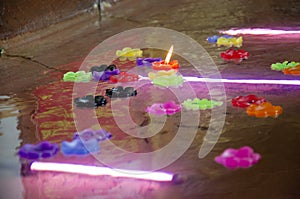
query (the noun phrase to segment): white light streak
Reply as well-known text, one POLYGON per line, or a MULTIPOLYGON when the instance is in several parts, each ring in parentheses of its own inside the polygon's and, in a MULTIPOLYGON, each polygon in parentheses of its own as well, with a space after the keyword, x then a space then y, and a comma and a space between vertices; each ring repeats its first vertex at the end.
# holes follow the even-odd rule
POLYGON ((96 176, 101 176, 103 175, 115 177, 120 177, 131 178, 147 180, 164 182, 171 181, 172 181, 173 177, 173 174, 162 172, 152 172, 144 171, 130 170, 114 169, 106 167, 91 166, 76 164, 59 163, 43 162, 33 162, 31 166, 31 170, 40 171, 51 171, 62 172, 71 173, 84 174, 96 176))

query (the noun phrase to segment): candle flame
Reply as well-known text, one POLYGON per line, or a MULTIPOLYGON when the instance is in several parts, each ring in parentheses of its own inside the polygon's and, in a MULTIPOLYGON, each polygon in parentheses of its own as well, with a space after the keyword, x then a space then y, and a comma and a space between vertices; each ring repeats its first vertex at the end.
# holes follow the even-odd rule
POLYGON ((173 49, 173 44, 170 48, 168 53, 165 59, 165 63, 168 64, 170 61, 172 55, 173 49))

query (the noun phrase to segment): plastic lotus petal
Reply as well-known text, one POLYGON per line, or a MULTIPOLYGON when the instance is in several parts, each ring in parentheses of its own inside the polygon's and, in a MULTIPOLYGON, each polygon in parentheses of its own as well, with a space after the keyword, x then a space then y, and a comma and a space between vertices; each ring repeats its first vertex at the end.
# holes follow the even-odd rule
POLYGON ((75 72, 68 72, 64 74, 63 81, 68 82, 88 82, 92 79, 92 75, 91 72, 87 72, 87 73, 84 71, 79 71, 75 72))
POLYGON ((209 43, 217 43, 217 40, 222 37, 223 38, 227 38, 225 39, 229 38, 233 38, 233 36, 228 35, 224 35, 220 36, 214 35, 215 36, 208 37, 207 40, 209 43))
POLYGON ((96 152, 99 152, 100 150, 99 144, 97 140, 96 139, 92 139, 85 141, 84 141, 80 139, 75 139, 70 142, 66 141, 63 141, 61 147, 61 152, 65 155, 85 155, 96 152))
POLYGON ((242 46, 243 40, 242 36, 241 36, 237 38, 234 37, 230 38, 226 38, 222 37, 218 38, 217 43, 218 46, 234 47, 238 47, 238 48, 242 46))
POLYGON ((184 81, 182 76, 180 75, 173 74, 171 75, 164 75, 156 77, 152 80, 152 83, 155 85, 163 87, 177 87, 182 85, 184 81))
POLYGON ((139 76, 135 74, 131 74, 126 72, 121 72, 120 74, 116 75, 110 77, 110 82, 114 83, 123 82, 131 82, 138 81, 139 77, 139 76))
POLYGON ((90 68, 90 71, 91 73, 96 72, 111 71, 113 71, 117 69, 116 65, 114 64, 108 65, 104 64, 99 66, 94 66, 90 68))
POLYGON ((161 62, 162 60, 162 58, 153 58, 149 57, 151 58, 137 58, 136 61, 136 65, 139 66, 152 66, 152 63, 155 62, 161 62))
POLYGON ((284 69, 283 72, 285 75, 292 75, 296 76, 300 75, 300 64, 298 65, 297 66, 284 69))
POLYGON ((135 59, 138 57, 142 57, 143 53, 143 51, 141 49, 135 48, 126 47, 121 50, 117 50, 116 52, 117 57, 118 56, 120 61, 126 61, 127 59, 131 61, 137 60, 135 59))
POLYGON ((216 106, 220 106, 224 103, 220 101, 215 101, 206 99, 204 98, 205 99, 194 98, 193 100, 189 99, 185 100, 182 104, 185 109, 190 110, 202 110, 211 109, 215 107, 216 106))
POLYGON ((96 81, 105 81, 109 80, 111 76, 116 75, 118 75, 120 72, 120 70, 113 64, 108 66, 106 65, 102 65, 98 67, 96 66, 93 67, 89 70, 92 72, 93 78, 96 81))
POLYGON ((108 132, 102 129, 98 130, 87 129, 80 132, 76 132, 73 136, 73 140, 69 142, 67 141, 63 141, 61 147, 61 152, 65 155, 87 155, 91 153, 96 153, 100 151, 99 141, 103 141, 109 139, 113 136, 108 132))
POLYGON ((243 61, 244 60, 248 59, 249 55, 250 55, 249 52, 243 51, 245 50, 238 50, 228 49, 227 51, 220 53, 220 55, 223 59, 225 61, 230 62, 228 61, 233 61, 237 63, 239 63, 243 61))
POLYGON ((96 108, 100 106, 105 106, 107 103, 107 101, 104 97, 104 96, 99 95, 94 97, 93 95, 87 95, 80 98, 76 98, 74 99, 74 103, 75 103, 77 107, 84 108, 82 107, 96 108))
POLYGON ((278 106, 274 106, 269 102, 265 102, 258 105, 254 104, 253 104, 248 107, 246 111, 249 116, 254 116, 260 118, 272 117, 276 118, 283 112, 282 107, 278 106))
POLYGON ((148 74, 148 78, 149 76, 150 80, 152 80, 158 77, 165 76, 171 76, 176 74, 177 72, 176 70, 172 69, 170 70, 160 70, 155 73, 156 72, 149 72, 148 74))
POLYGON ((158 116, 165 115, 171 115, 176 114, 176 113, 181 111, 181 106, 176 104, 174 101, 167 101, 169 102, 161 103, 155 103, 152 105, 147 107, 146 112, 150 113, 148 114, 153 114, 158 116))
POLYGON ((233 169, 232 170, 240 168, 248 168, 259 162, 259 161, 261 158, 260 154, 254 152, 252 148, 247 146, 245 146, 238 149, 234 149, 230 148, 225 150, 221 155, 216 157, 215 160, 218 164, 220 164, 229 169, 233 169))
POLYGON ((233 106, 238 107, 245 108, 251 105, 251 104, 255 104, 258 105, 266 101, 265 98, 254 96, 256 95, 250 95, 246 96, 238 96, 234 98, 233 98, 231 102, 233 106))
POLYGON ((18 153, 20 157, 25 159, 32 160, 36 160, 45 158, 49 158, 53 156, 59 151, 59 147, 56 143, 52 144, 46 140, 35 145, 33 144, 26 144, 22 147, 19 149, 18 153))
POLYGON ((292 62, 289 61, 285 61, 281 63, 278 62, 271 65, 271 68, 272 70, 281 71, 288 68, 292 68, 297 66, 300 65, 300 62, 296 62, 292 61, 292 62))
POLYGON ((104 94, 110 98, 125 98, 135 96, 137 95, 137 91, 132 87, 127 87, 123 88, 124 87, 120 86, 110 89, 106 89, 106 94, 104 94))
POLYGON ((84 131, 74 133, 73 138, 74 139, 78 139, 76 138, 83 139, 85 141, 91 140, 92 139, 96 139, 98 141, 103 141, 112 137, 112 134, 107 131, 103 129, 98 130, 88 129, 82 130, 84 131))
POLYGON ((170 62, 166 63, 164 59, 163 61, 157 62, 153 62, 152 65, 152 69, 155 70, 167 70, 178 69, 179 67, 179 65, 178 60, 171 60, 170 62))

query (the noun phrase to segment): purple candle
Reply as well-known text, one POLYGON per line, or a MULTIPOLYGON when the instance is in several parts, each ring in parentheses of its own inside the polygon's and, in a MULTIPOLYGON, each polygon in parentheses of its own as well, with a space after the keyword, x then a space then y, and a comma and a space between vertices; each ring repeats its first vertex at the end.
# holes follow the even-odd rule
POLYGON ((158 62, 162 61, 162 58, 153 58, 149 57, 151 58, 137 58, 136 61, 136 65, 139 66, 152 66, 153 61, 154 62, 158 62))
POLYGON ((116 75, 118 75, 120 73, 119 69, 116 69, 112 71, 107 70, 109 71, 100 71, 102 72, 93 71, 93 79, 96 81, 105 81, 109 80, 111 76, 116 75))
POLYGON ((20 148, 18 153, 20 157, 25 159, 32 160, 36 160, 44 158, 49 158, 53 156, 59 151, 59 147, 56 143, 52 144, 46 140, 35 145, 31 144, 26 144, 21 148, 20 148))

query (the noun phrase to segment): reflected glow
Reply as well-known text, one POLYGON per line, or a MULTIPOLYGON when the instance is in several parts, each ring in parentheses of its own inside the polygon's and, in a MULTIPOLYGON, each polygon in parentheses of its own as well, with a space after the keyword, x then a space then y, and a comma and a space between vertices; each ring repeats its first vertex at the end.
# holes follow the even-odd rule
POLYGON ((91 166, 75 164, 58 163, 44 162, 33 162, 31 166, 31 170, 42 171, 48 171, 65 172, 70 173, 85 174, 89 175, 98 176, 106 175, 114 177, 122 177, 139 179, 165 182, 172 181, 173 178, 173 174, 171 174, 163 172, 151 172, 143 171, 131 170, 113 169, 106 167, 91 166))
POLYGON ((189 77, 184 77, 185 80, 191 82, 217 82, 230 83, 249 84, 269 84, 286 85, 300 85, 300 80, 277 80, 259 79, 215 79, 207 78, 189 77))
MULTIPOLYGON (((278 80, 260 79, 217 79, 209 78, 191 77, 183 77, 184 80, 190 82, 217 82, 228 83, 247 84, 266 84, 283 85, 300 85, 300 80, 278 80)), ((151 80, 147 77, 146 77, 140 76, 140 80, 151 80)))
POLYGON ((167 55, 165 59, 165 62, 167 65, 170 61, 172 55, 173 49, 173 45, 172 45, 169 50, 167 55))
POLYGON ((273 35, 290 34, 300 34, 300 30, 280 30, 261 28, 246 28, 242 29, 234 29, 223 31, 218 31, 223 34, 234 35, 244 34, 259 35, 273 35))

